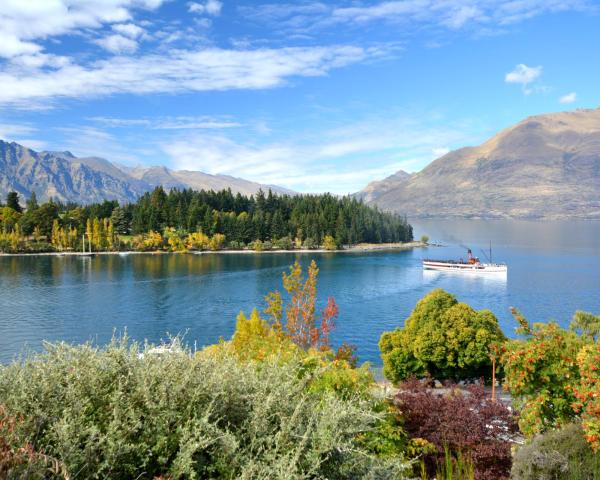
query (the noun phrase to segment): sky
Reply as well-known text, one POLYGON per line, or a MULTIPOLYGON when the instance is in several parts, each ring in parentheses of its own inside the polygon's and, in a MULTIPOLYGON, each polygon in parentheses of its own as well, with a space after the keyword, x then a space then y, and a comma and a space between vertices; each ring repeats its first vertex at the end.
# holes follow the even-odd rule
POLYGON ((401 169, 413 173, 450 150, 478 143, 530 115, 579 108, 600 108, 600 2, 587 0, 352 0, 346 1, 118 0, 1 0, 0 17, 0 139, 15 141, 36 150, 69 151, 78 156, 99 156, 126 166, 152 165, 230 175, 303 192, 352 193, 401 169))

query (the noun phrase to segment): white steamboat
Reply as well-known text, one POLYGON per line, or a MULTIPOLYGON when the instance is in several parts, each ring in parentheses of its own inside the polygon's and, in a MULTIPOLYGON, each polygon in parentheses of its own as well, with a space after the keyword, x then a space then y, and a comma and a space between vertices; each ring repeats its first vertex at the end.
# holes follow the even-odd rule
POLYGON ((490 250, 490 263, 482 263, 477 257, 473 256, 471 251, 469 248, 467 261, 444 260, 426 259, 423 260, 423 270, 430 270, 454 272, 477 273, 487 273, 506 274, 508 268, 505 263, 493 263, 491 260, 491 247, 490 250))

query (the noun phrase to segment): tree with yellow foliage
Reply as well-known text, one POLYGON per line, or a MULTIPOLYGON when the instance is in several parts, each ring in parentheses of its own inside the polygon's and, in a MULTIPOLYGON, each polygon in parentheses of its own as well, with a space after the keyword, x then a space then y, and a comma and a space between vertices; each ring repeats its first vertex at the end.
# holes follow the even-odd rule
POLYGON ((190 250, 205 250, 209 248, 209 237, 201 231, 197 232, 193 232, 188 235, 185 241, 186 248, 190 250))
POLYGON ((323 240, 323 248, 326 250, 337 250, 338 246, 334 238, 330 235, 326 235, 323 240))
POLYGON ((214 251, 221 250, 225 244, 226 237, 222 234, 217 233, 212 236, 210 240, 209 245, 210 250, 214 251))

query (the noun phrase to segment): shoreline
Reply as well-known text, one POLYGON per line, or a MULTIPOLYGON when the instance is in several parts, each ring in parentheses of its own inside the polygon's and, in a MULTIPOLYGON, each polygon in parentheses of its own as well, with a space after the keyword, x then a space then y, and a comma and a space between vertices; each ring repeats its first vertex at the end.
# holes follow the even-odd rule
POLYGON ((379 251, 401 251, 426 247, 428 245, 420 241, 413 241, 402 243, 386 243, 378 244, 364 243, 345 248, 333 250, 328 250, 321 248, 316 249, 272 250, 264 250, 260 251, 250 250, 182 251, 183 252, 155 251, 101 251, 89 253, 75 252, 48 252, 26 253, 0 253, 0 257, 22 257, 45 256, 86 257, 100 255, 136 255, 147 254, 152 255, 175 254, 190 254, 195 255, 218 254, 270 254, 293 253, 357 253, 379 251))

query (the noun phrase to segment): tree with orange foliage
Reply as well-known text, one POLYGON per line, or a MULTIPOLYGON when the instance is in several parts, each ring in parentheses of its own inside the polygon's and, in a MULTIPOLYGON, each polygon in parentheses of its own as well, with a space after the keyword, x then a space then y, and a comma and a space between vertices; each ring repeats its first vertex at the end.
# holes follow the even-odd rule
POLYGON ((288 303, 284 306, 282 295, 279 291, 272 292, 266 297, 267 307, 264 312, 271 316, 273 328, 278 331, 284 331, 294 343, 305 350, 312 348, 323 351, 330 349, 330 335, 339 312, 338 307, 333 297, 329 297, 326 306, 318 316, 316 312, 317 277, 319 270, 313 259, 307 271, 307 279, 304 278, 301 266, 297 260, 290 268, 290 273, 283 273, 283 286, 290 297, 288 303), (282 324, 285 311, 285 326, 282 324))
POLYGON ((573 388, 573 392, 577 400, 574 404, 575 410, 581 413, 582 419, 582 425, 586 439, 590 444, 595 452, 600 452, 600 347, 599 343, 583 347, 577 356, 580 371, 581 379, 580 383, 573 388))

